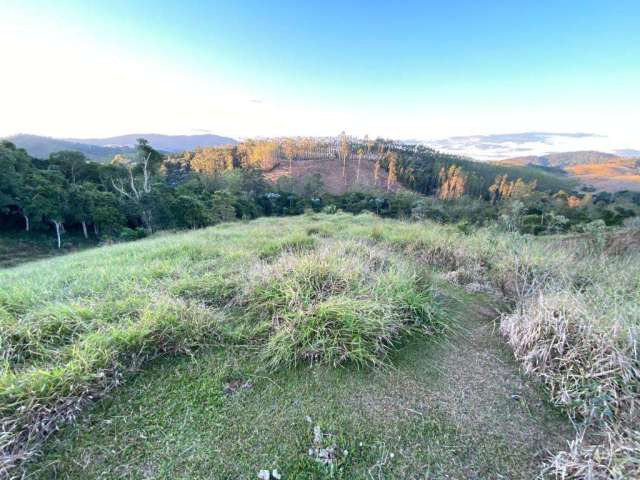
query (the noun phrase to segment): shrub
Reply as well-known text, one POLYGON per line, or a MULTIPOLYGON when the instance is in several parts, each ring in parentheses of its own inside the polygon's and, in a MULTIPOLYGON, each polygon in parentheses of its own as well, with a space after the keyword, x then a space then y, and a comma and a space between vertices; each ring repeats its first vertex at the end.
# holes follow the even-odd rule
POLYGON ((335 214, 337 211, 337 207, 334 205, 326 205, 326 206, 322 208, 322 213, 329 214, 335 214))
POLYGON ((501 330, 527 372, 542 379, 549 391, 553 402, 561 406, 577 421, 578 433, 568 452, 560 452, 552 461, 548 471, 561 478, 581 478, 600 479, 635 478, 640 475, 640 439, 637 433, 640 428, 637 412, 640 408, 640 358, 638 354, 638 338, 640 334, 640 266, 637 256, 624 258, 600 257, 590 254, 582 262, 574 260, 566 265, 566 277, 540 285, 535 294, 524 297, 514 312, 504 315, 501 324, 501 330))
POLYGON ((146 233, 143 228, 139 228, 133 229, 126 227, 120 231, 119 238, 123 241, 130 241, 140 239, 145 237, 146 233))

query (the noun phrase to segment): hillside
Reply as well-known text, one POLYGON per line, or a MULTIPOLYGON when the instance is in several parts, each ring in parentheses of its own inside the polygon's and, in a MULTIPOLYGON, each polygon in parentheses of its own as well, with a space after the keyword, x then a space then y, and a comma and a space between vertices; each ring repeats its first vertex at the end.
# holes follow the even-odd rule
MULTIPOLYGON (((52 416, 47 406, 58 401, 73 409, 83 407, 87 395, 108 395, 96 408, 49 440, 42 460, 26 466, 34 478, 50 478, 56 472, 66 478, 97 478, 108 472, 157 478, 191 477, 254 478, 260 469, 276 469, 287 478, 328 478, 333 469, 339 478, 362 478, 375 463, 385 477, 411 477, 426 470, 464 476, 508 474, 510 478, 530 478, 538 468, 537 451, 561 448, 570 426, 543 404, 542 394, 522 376, 492 327, 493 301, 485 294, 470 294, 450 283, 403 248, 428 231, 400 222, 383 222, 372 216, 323 215, 230 224, 180 235, 168 235, 28 265, 0 273, 0 303, 5 328, 13 333, 8 349, 12 376, 0 378, 0 414, 10 422, 10 410, 26 400, 29 413, 50 426, 68 417, 64 407, 52 416), (23 335, 46 318, 52 335, 23 335), (139 377, 126 368, 133 364, 147 367, 139 377), (53 375, 38 379, 31 375, 35 368, 53 375), (218 445, 216 455, 205 454, 211 445, 218 445), (56 273, 38 277, 41 267, 56 273), (19 318, 30 319, 28 324, 10 322, 19 318), (122 382, 126 387, 106 392, 122 382), (523 402, 510 398, 516 392, 523 402)), ((31 450, 42 431, 19 412, 17 425, 31 430, 31 450)), ((18 444, 11 450, 19 458, 18 444)))
POLYGON ((540 166, 546 168, 560 169, 582 184, 590 185, 600 190, 615 192, 623 190, 640 191, 640 160, 636 158, 619 156, 607 153, 594 151, 582 151, 550 154, 542 156, 532 156, 511 158, 497 163, 518 166, 540 166))
POLYGON ((590 185, 598 189, 606 191, 619 191, 623 190, 640 191, 640 160, 636 159, 619 158, 615 158, 610 161, 593 164, 578 164, 565 167, 566 171, 582 183, 590 185))
POLYGON ((113 137, 88 139, 63 139, 27 134, 18 134, 6 138, 19 148, 23 148, 32 156, 38 158, 48 158, 51 153, 63 150, 79 151, 91 160, 98 161, 110 160, 115 154, 122 154, 126 155, 134 153, 134 147, 138 138, 145 138, 158 150, 171 153, 194 149, 200 147, 227 145, 233 145, 238 142, 232 138, 213 135, 162 135, 149 133, 151 134, 132 134, 113 137))
POLYGON ((502 160, 501 163, 516 165, 538 165, 548 167, 564 167, 573 165, 588 164, 594 164, 607 163, 620 157, 610 153, 595 151, 577 151, 573 152, 551 153, 546 155, 517 157, 502 160))
MULTIPOLYGON (((607 420, 625 427, 624 413, 636 408, 634 357, 637 322, 637 283, 640 273, 637 252, 595 253, 589 238, 574 238, 569 249, 556 240, 546 241, 482 228, 467 234, 454 227, 380 219, 372 215, 311 215, 225 224, 194 232, 166 235, 0 270, 0 321, 2 325, 5 368, 0 371, 1 467, 12 468, 18 478, 212 478, 252 478, 265 469, 287 478, 364 478, 373 471, 380 478, 534 478, 550 455, 564 449, 573 427, 545 397, 572 416, 590 414, 607 396, 607 420), (521 372, 494 326, 500 317, 500 331, 527 372, 543 379, 547 394, 521 372), (586 275, 594 284, 577 283, 586 275), (564 344, 567 330, 574 336, 564 344)), ((593 456, 634 478, 634 446, 622 430, 609 437, 615 449, 602 445, 593 456)), ((559 477, 574 467, 567 455, 590 455, 589 443, 555 457, 559 477)))
MULTIPOLYGON (((297 160, 293 162, 291 172, 289 168, 289 164, 282 159, 273 170, 265 172, 265 178, 273 183, 277 183, 279 179, 292 176, 296 182, 302 185, 314 177, 319 178, 324 189, 327 193, 338 195, 353 191, 386 190, 388 171, 380 169, 376 183, 374 172, 374 162, 363 159, 358 173, 357 161, 348 162, 345 171, 346 175, 342 176, 342 165, 337 158, 333 160, 297 160)), ((398 182, 393 182, 388 190, 392 192, 409 191, 398 182)))

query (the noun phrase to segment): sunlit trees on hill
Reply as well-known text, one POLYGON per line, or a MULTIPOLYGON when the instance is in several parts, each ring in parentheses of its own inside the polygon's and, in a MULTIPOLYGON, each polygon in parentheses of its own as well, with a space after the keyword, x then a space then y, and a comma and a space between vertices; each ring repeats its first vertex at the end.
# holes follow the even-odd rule
POLYGON ((520 199, 531 195, 535 192, 537 185, 537 181, 533 180, 528 183, 521 178, 520 177, 513 181, 509 181, 507 174, 496 176, 494 183, 488 189, 491 195, 491 201, 494 204, 504 199, 520 199))
POLYGON ((342 164, 342 176, 346 184, 347 181, 346 176, 346 170, 347 162, 351 154, 351 144, 350 140, 347 136, 344 131, 339 135, 338 156, 342 164))
POLYGON ((446 169, 442 167, 439 173, 439 181, 438 198, 445 200, 456 200, 461 198, 465 194, 465 190, 467 179, 466 175, 460 166, 453 165, 446 169))
POLYGON ((396 152, 391 152, 388 156, 387 161, 388 159, 388 172, 387 177, 386 190, 389 191, 392 185, 394 185, 397 181, 397 168, 398 156, 396 152))

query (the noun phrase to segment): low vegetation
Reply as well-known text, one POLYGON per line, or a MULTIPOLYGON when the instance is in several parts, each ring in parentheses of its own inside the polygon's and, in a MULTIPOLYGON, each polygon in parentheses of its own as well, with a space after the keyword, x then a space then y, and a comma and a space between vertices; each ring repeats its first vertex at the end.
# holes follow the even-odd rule
MULTIPOLYGON (((181 352, 242 351, 260 364, 255 376, 275 375, 292 367, 393 365, 394 351, 412 334, 434 339, 457 330, 449 297, 451 288, 494 299, 503 311, 500 329, 528 374, 544 383, 553 402, 569 414, 577 427, 576 441, 546 462, 547 472, 571 478, 631 478, 639 472, 637 415, 640 373, 638 351, 640 268, 637 249, 624 249, 624 242, 601 231, 576 236, 537 238, 490 227, 468 232, 456 226, 380 219, 372 215, 311 214, 285 219, 261 219, 245 224, 225 224, 197 232, 167 235, 29 264, 0 272, 0 312, 2 352, 0 395, 4 468, 23 463, 59 425, 76 417, 80 408, 123 382, 128 383, 133 372, 153 358, 181 352), (446 287, 437 276, 459 286, 446 287)), ((335 457, 348 477, 349 459, 335 457)), ((228 388, 235 391, 247 383, 233 381, 228 388)), ((300 474, 313 471, 297 465, 300 474)), ((638 232, 625 232, 632 239, 638 232)))

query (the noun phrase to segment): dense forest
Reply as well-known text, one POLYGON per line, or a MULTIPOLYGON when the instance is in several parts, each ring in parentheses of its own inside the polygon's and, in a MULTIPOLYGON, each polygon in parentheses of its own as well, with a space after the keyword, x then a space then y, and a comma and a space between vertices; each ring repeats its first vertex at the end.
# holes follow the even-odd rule
POLYGON ((549 233, 620 224, 637 214, 640 196, 626 191, 617 194, 577 192, 567 179, 539 168, 508 166, 476 162, 423 147, 379 139, 356 139, 343 134, 334 138, 284 138, 246 141, 235 146, 202 148, 169 156, 163 155, 142 138, 130 156, 117 155, 107 164, 89 161, 81 152, 59 151, 44 159, 33 158, 10 142, 0 143, 0 230, 23 231, 26 236, 33 230, 50 231, 58 247, 62 247, 65 231, 101 240, 134 239, 158 230, 196 228, 236 219, 250 219, 260 216, 301 214, 307 209, 330 211, 342 210, 355 213, 368 210, 380 215, 472 224, 497 222, 506 228, 534 234, 549 233), (278 167, 292 169, 293 162, 310 161, 323 162, 348 184, 346 194, 328 194, 319 175, 301 177, 285 176, 270 184, 262 175, 278 167), (365 187, 346 176, 347 166, 355 170, 356 180, 365 169, 373 173, 374 183, 365 187))

